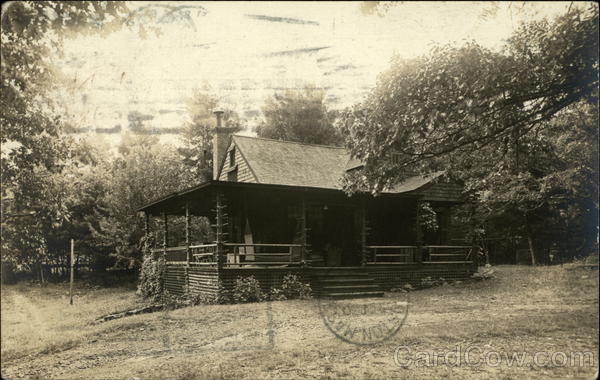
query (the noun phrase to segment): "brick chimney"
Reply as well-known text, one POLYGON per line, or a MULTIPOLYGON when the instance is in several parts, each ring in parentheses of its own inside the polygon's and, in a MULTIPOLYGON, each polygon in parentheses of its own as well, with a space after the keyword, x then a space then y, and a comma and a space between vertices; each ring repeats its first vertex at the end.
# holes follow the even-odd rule
POLYGON ((222 126, 222 118, 224 111, 218 109, 213 112, 216 116, 216 120, 217 124, 213 136, 213 179, 217 180, 220 174, 220 170, 222 166, 222 163, 226 156, 227 149, 230 142, 231 136, 236 130, 236 128, 230 128, 222 126))

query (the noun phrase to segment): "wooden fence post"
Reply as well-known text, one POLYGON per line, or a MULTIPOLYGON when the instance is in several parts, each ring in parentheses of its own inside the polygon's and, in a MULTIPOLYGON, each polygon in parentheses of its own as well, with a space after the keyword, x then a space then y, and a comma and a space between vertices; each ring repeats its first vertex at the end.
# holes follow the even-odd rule
POLYGON ((70 297, 70 305, 73 305, 73 295, 74 275, 74 239, 71 239, 71 247, 70 274, 70 289, 69 293, 70 297))

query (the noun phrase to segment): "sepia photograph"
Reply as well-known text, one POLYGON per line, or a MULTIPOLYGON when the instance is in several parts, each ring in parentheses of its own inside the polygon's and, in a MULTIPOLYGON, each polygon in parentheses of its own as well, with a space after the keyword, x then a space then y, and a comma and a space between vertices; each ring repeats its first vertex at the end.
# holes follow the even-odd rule
POLYGON ((2 380, 81 380, 494 379, 511 380, 598 379, 599 354, 599 4, 589 1, 55 1, 3 1, 0 21, 1 369, 2 380))

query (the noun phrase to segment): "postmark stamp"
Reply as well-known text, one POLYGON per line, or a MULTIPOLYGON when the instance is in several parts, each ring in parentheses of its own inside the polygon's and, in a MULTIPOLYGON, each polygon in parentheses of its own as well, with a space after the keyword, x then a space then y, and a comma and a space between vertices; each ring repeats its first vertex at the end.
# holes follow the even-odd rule
POLYGON ((378 297, 350 299, 333 299, 321 298, 317 299, 320 316, 328 330, 339 339, 347 343, 358 345, 371 345, 380 343, 390 339, 398 333, 404 324, 408 315, 409 305, 409 293, 398 293, 398 297, 378 297))

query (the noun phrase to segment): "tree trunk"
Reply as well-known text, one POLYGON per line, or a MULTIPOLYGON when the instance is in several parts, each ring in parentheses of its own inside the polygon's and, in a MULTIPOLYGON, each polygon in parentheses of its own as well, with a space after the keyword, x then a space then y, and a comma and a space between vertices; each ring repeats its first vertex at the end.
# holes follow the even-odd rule
POLYGON ((39 265, 39 273, 40 283, 40 287, 43 287, 44 283, 43 266, 42 261, 40 260, 38 261, 39 265))
POLYGON ((534 253, 533 240, 531 235, 528 231, 528 242, 531 260, 531 264, 534 266, 536 265, 535 255, 534 253))
POLYGON ((531 263, 534 267, 536 264, 535 253, 533 241, 533 236, 531 226, 529 222, 529 217, 527 213, 525 213, 525 223, 529 248, 531 260, 531 263))

